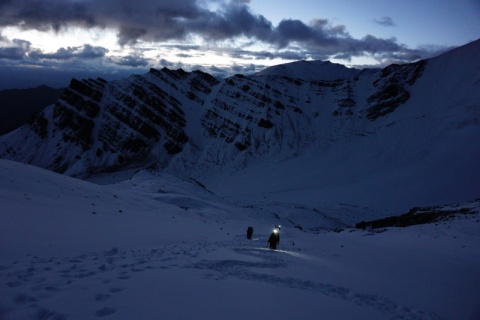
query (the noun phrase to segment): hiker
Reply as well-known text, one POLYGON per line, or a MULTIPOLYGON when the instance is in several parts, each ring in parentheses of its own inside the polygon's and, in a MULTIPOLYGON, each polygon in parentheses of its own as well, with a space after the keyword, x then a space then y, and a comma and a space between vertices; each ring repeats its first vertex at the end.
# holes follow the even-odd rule
POLYGON ((247 229, 247 239, 249 239, 249 241, 252 237, 253 233, 253 227, 249 226, 247 229))
POLYGON ((280 230, 280 226, 276 225, 268 240, 270 250, 271 249, 276 250, 277 246, 278 245, 280 240, 280 236, 279 232, 280 230))

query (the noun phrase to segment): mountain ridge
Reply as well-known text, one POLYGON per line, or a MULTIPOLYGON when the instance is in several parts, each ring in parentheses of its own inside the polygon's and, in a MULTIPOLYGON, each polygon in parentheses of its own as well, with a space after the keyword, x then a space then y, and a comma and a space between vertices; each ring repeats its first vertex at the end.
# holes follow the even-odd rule
MULTIPOLYGON (((270 68, 251 76, 238 75, 224 79, 217 79, 201 71, 187 72, 183 70, 151 69, 149 73, 109 82, 102 79, 73 80, 58 101, 41 112, 26 125, 12 133, 0 138, 0 157, 32 164, 62 173, 85 178, 93 174, 132 167, 155 169, 193 178, 221 189, 222 181, 231 175, 238 176, 251 167, 267 166, 265 172, 279 163, 293 161, 290 170, 297 171, 295 177, 305 177, 296 182, 285 179, 276 192, 296 186, 300 190, 314 186, 310 201, 319 194, 332 194, 337 185, 350 186, 354 189, 377 182, 374 189, 386 183, 392 191, 396 182, 405 186, 401 172, 411 167, 421 175, 420 186, 430 189, 439 180, 438 190, 420 192, 412 201, 424 199, 428 206, 448 193, 447 184, 464 183, 473 190, 451 193, 451 202, 472 200, 480 191, 471 176, 480 177, 473 160, 480 159, 480 152, 473 142, 479 130, 478 119, 479 65, 475 57, 480 51, 480 40, 435 58, 404 65, 392 65, 385 68, 359 71, 324 62, 299 62, 270 68), (324 76, 329 79, 312 79, 312 74, 303 72, 306 66, 313 65, 325 69, 324 76), (335 70, 343 70, 350 76, 345 78, 335 77, 335 70), (454 159, 448 151, 456 152, 465 159, 454 159), (329 193, 318 190, 318 186, 329 187, 329 193), (429 161, 426 168, 422 162, 425 158, 429 161), (313 171, 317 182, 310 179, 313 171), (454 178, 455 169, 461 174, 454 178), (295 77, 304 74, 306 79, 295 77), (392 180, 387 183, 382 176, 392 180)), ((254 182, 240 186, 255 189, 254 182)), ((262 172, 256 182, 261 186, 262 172)), ((371 191, 364 197, 375 198, 371 191)), ((387 201, 395 201, 391 195, 387 201)), ((411 207, 418 204, 402 204, 411 207)))

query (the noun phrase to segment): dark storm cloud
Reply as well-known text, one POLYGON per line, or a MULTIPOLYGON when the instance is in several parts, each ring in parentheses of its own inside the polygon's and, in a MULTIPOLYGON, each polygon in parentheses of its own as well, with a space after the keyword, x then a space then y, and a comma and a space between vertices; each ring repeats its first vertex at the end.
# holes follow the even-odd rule
POLYGON ((313 57, 307 53, 300 50, 296 51, 291 50, 275 51, 256 51, 240 50, 236 50, 230 54, 231 57, 241 59, 247 60, 254 59, 268 59, 270 60, 279 58, 286 60, 304 60, 313 57))
POLYGON ((0 39, 0 59, 11 60, 68 60, 76 58, 84 60, 103 58, 108 51, 105 47, 94 46, 87 44, 80 46, 61 48, 53 53, 45 53, 38 49, 34 49, 29 41, 18 39, 9 40, 8 38, 1 36, 0 39))
POLYGON ((234 65, 230 67, 231 71, 235 71, 234 72, 243 74, 254 73, 256 70, 256 66, 253 64, 249 64, 247 65, 234 65))
POLYGON ((374 22, 379 25, 387 27, 392 27, 397 26, 391 17, 384 16, 386 17, 383 17, 378 19, 374 19, 374 22))
POLYGON ((147 67, 150 63, 151 62, 147 59, 139 56, 133 55, 128 55, 130 56, 126 56, 117 58, 107 58, 107 62, 118 65, 122 66, 133 67, 147 67))
POLYGON ((173 62, 169 61, 165 59, 161 59, 159 62, 161 66, 169 68, 174 66, 176 64, 173 62))
POLYGON ((97 25, 98 23, 91 7, 87 6, 93 2, 91 0, 84 3, 76 1, 46 0, 45 1, 33 0, 2 0, 0 3, 0 26, 19 26, 25 29, 47 30, 51 28, 58 32, 62 27, 73 24, 87 27, 97 25))
POLYGON ((356 40, 350 41, 350 50, 354 52, 362 51, 367 52, 374 54, 382 52, 388 53, 391 52, 405 51, 406 48, 398 44, 394 38, 388 39, 377 38, 377 37, 371 35, 367 35, 367 36, 360 40, 356 40))
MULTIPOLYGON (((184 0, 180 1, 162 0, 148 0, 133 2, 129 0, 85 0, 81 2, 68 0, 2 0, 0 4, 0 26, 18 26, 25 29, 50 30, 61 31, 69 26, 113 28, 117 31, 118 41, 122 46, 135 44, 140 40, 153 41, 182 40, 191 35, 197 35, 208 41, 220 41, 229 40, 242 36, 281 48, 296 44, 306 47, 310 50, 316 49, 323 54, 355 53, 360 49, 373 54, 382 51, 390 52, 407 49, 398 45, 394 39, 378 39, 370 36, 360 40, 352 39, 343 25, 331 25, 328 20, 318 19, 307 24, 299 20, 282 20, 276 27, 262 15, 252 13, 249 7, 249 1, 239 1, 215 0, 218 10, 212 11, 206 5, 209 1, 184 0)), ((388 16, 375 21, 384 25, 392 25, 393 21, 388 16)))
POLYGON ((201 46, 197 45, 189 45, 179 44, 175 44, 173 45, 163 45, 163 47, 168 48, 177 49, 183 51, 193 51, 200 50, 201 48, 201 46))
POLYGON ((0 43, 2 42, 7 45, 0 47, 0 59, 15 60, 21 60, 26 58, 28 52, 30 51, 31 43, 28 41, 16 39, 10 42, 7 38, 1 37, 0 39, 0 43))
POLYGON ((195 56, 193 55, 183 53, 180 53, 176 55, 177 57, 182 58, 191 58, 195 56))
POLYGON ((147 35, 147 30, 142 28, 131 27, 127 27, 121 26, 118 35, 118 41, 121 46, 129 45, 134 45, 137 41, 139 39, 147 35))
POLYGON ((272 34, 273 26, 264 16, 252 14, 246 5, 242 4, 229 5, 222 10, 214 14, 209 15, 205 25, 192 24, 193 27, 199 31, 199 33, 211 39, 218 40, 223 40, 242 35, 255 38, 262 41, 271 42, 274 35, 272 34))
MULTIPOLYGON (((335 25, 327 19, 315 19, 308 23, 293 19, 283 19, 276 27, 262 15, 253 13, 250 9, 248 0, 139 0, 134 2, 126 0, 0 0, 0 28, 8 26, 45 31, 68 32, 71 27, 110 29, 116 30, 118 43, 122 46, 134 48, 135 55, 123 57, 107 56, 108 50, 103 47, 96 47, 86 44, 82 46, 62 48, 53 53, 46 53, 35 48, 27 41, 16 39, 11 41, 0 34, 0 61, 24 65, 51 66, 57 70, 65 70, 72 66, 78 70, 92 70, 98 67, 113 70, 131 68, 141 69, 159 64, 144 57, 135 47, 139 41, 158 42, 160 49, 173 50, 179 58, 195 57, 204 47, 200 44, 183 44, 184 39, 191 43, 200 38, 210 51, 233 58, 248 60, 270 59, 301 60, 309 59, 324 60, 333 57, 346 60, 362 56, 369 56, 384 65, 390 62, 408 62, 432 56, 435 52, 428 48, 411 49, 397 42, 396 38, 384 39, 369 35, 359 39, 352 38, 344 25, 335 25), (250 48, 258 42, 267 45, 268 49, 258 51, 231 49, 239 38, 250 43, 242 48, 250 48), (81 60, 89 60, 83 67, 79 67, 81 60)), ((242 64, 229 67, 211 67, 203 69, 219 77, 248 70, 242 64)), ((177 68, 183 67, 193 70, 202 66, 184 65, 180 62, 160 60, 160 65, 177 68)), ((385 17, 374 21, 387 27, 395 24, 391 18, 385 17)), ((248 71, 259 67, 251 64, 248 71)))
POLYGON ((57 60, 68 60, 76 58, 85 59, 94 59, 104 57, 108 50, 108 49, 101 47, 86 44, 82 46, 62 48, 58 49, 55 53, 44 53, 39 50, 34 50, 28 54, 29 58, 36 60, 38 59, 57 60))
POLYGON ((298 42, 307 41, 316 38, 314 31, 308 26, 299 20, 282 20, 277 27, 277 31, 280 36, 279 38, 279 42, 282 46, 286 45, 291 41, 300 41, 298 42))
POLYGON ((213 65, 208 68, 210 73, 216 76, 217 77, 224 77, 228 75, 231 70, 230 69, 232 68, 221 68, 213 65))
POLYGON ((20 60, 25 58, 25 51, 18 47, 0 47, 0 59, 16 60, 20 60))

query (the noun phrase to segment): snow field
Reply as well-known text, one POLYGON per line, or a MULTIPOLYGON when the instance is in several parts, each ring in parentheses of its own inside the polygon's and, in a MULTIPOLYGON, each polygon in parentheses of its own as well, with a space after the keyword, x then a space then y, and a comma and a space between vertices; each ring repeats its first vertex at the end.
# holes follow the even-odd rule
POLYGON ((318 229, 314 231, 306 224, 302 232, 280 216, 278 221, 272 213, 258 208, 237 206, 219 198, 196 184, 165 176, 155 178, 142 171, 131 178, 111 185, 100 185, 74 179, 22 164, 0 160, 0 319, 183 319, 241 319, 274 316, 281 319, 477 319, 479 314, 480 280, 477 275, 480 265, 480 226, 478 214, 431 225, 374 232, 347 229, 339 233, 318 229), (266 250, 268 234, 279 221, 283 225, 279 251, 266 250), (253 240, 246 240, 246 230, 249 225, 254 227, 253 240))

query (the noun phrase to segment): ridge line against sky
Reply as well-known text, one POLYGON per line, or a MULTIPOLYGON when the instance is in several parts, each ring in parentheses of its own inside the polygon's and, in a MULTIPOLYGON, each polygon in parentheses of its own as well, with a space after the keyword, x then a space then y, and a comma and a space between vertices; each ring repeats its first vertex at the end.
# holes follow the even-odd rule
POLYGON ((29 87, 44 84, 56 87, 66 86, 72 77, 80 78, 101 76, 109 80, 123 77, 130 74, 146 72, 150 67, 192 70, 199 69, 218 77, 224 77, 237 73, 252 73, 273 65, 299 60, 328 60, 351 67, 382 67, 392 63, 406 63, 428 58, 480 38, 480 0, 425 0, 419 1, 365 0, 140 0, 133 2, 129 0, 0 0, 0 89, 29 87))

